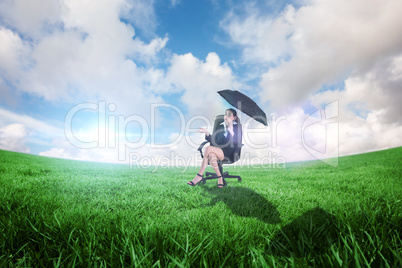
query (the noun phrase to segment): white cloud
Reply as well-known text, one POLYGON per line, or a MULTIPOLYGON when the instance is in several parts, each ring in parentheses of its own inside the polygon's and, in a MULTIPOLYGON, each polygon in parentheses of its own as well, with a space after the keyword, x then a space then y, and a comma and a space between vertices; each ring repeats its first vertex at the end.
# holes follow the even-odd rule
POLYGON ((13 151, 25 153, 29 153, 30 152, 30 148, 24 143, 26 143, 26 139, 28 135, 28 132, 25 126, 21 124, 11 124, 4 127, 0 128, 0 149, 13 151))
POLYGON ((106 162, 109 163, 129 163, 125 161, 120 162, 118 158, 118 152, 116 148, 101 148, 85 149, 76 147, 71 144, 67 141, 63 139, 56 139, 48 146, 52 146, 48 151, 39 152, 39 155, 42 156, 60 158, 77 160, 84 161, 106 162))
MULTIPOLYGON (((162 94, 175 93, 182 98, 178 101, 187 121, 199 114, 210 120, 230 106, 217 94, 217 90, 246 88, 228 65, 213 51, 204 59, 199 59, 190 53, 182 55, 161 55, 168 41, 167 37, 158 37, 155 33, 157 22, 152 1, 119 0, 115 1, 72 1, 46 1, 39 5, 37 1, 3 1, 0 6, 3 25, 0 29, 0 88, 2 96, 7 97, 10 90, 27 92, 54 103, 67 102, 73 106, 81 102, 97 102, 103 99, 107 104, 114 103, 116 108, 112 116, 133 114, 141 116, 149 124, 151 115, 150 104, 163 102, 162 94), (137 30, 147 37, 147 42, 138 37, 137 30), (159 69, 159 63, 168 64, 166 69, 159 69)), ((339 99, 340 153, 345 154, 400 145, 401 127, 400 114, 402 59, 402 35, 395 25, 400 24, 401 2, 333 1, 313 1, 297 10, 289 4, 277 17, 261 15, 255 6, 248 4, 245 19, 232 12, 220 24, 243 49, 243 63, 251 66, 249 70, 256 70, 261 79, 262 97, 279 106, 311 97, 310 102, 318 107, 339 99), (329 84, 345 80, 345 88, 311 95, 324 84, 329 84)), ((103 162, 119 162, 119 156, 134 153, 154 163, 168 157, 172 163, 200 160, 196 146, 203 141, 203 134, 185 134, 178 143, 164 149, 156 149, 147 144, 135 149, 128 148, 125 133, 117 133, 116 146, 108 144, 103 148, 82 149, 69 143, 64 136, 63 123, 48 122, 0 109, 0 124, 4 138, 13 130, 20 135, 13 150, 29 150, 24 143, 46 144, 50 147, 39 155, 103 162), (188 137, 195 141, 189 144, 188 137)), ((251 135, 250 141, 260 144, 268 143, 272 147, 256 149, 251 143, 245 145, 243 153, 252 158, 265 158, 272 152, 288 161, 314 159, 302 145, 302 126, 308 116, 300 107, 288 107, 276 113, 287 117, 278 124, 277 131, 251 135)), ((97 140, 101 129, 92 121, 74 130, 78 139, 97 140)), ((309 145, 319 149, 323 144, 323 127, 317 125, 306 132, 309 145)), ((178 117, 165 117, 157 110, 157 126, 174 129, 178 117)), ((175 128, 168 139, 174 140, 180 135, 175 128)), ((173 6, 179 1, 170 1, 173 6)))
POLYGON ((145 35, 154 36, 157 24, 157 20, 154 9, 154 0, 129 0, 125 2, 124 7, 121 11, 122 17, 126 19, 132 23, 136 27, 140 29, 145 35))
POLYGON ((267 16, 259 16, 260 10, 253 4, 245 3, 246 18, 242 18, 240 17, 232 11, 220 22, 221 27, 227 32, 235 43, 243 47, 243 60, 246 62, 256 62, 264 64, 272 62, 276 62, 284 56, 289 55, 291 48, 290 44, 286 38, 294 32, 294 21, 295 11, 294 7, 290 5, 286 7, 280 15, 275 18, 271 15, 267 16))
MULTIPOLYGON (((309 159, 304 153, 296 134, 292 135, 294 129, 300 129, 302 123, 309 115, 289 112, 291 105, 300 105, 313 104, 317 109, 335 101, 339 101, 339 153, 343 155, 398 146, 402 146, 401 131, 402 122, 400 118, 402 94, 401 88, 402 34, 396 26, 402 24, 402 2, 394 0, 383 2, 374 0, 370 1, 311 1, 297 10, 289 4, 278 16, 261 14, 255 6, 246 4, 246 17, 231 12, 220 24, 227 32, 233 41, 243 49, 243 61, 252 66, 266 66, 266 71, 260 73, 261 98, 266 101, 270 101, 270 108, 284 111, 291 120, 286 120, 282 125, 287 131, 280 135, 290 144, 279 144, 277 150, 290 159, 309 159), (344 81, 344 87, 318 92, 324 86, 341 85, 344 81)), ((311 129, 305 133, 309 133, 312 146, 315 140, 319 149, 320 129, 311 129)))
POLYGON ((40 37, 42 33, 51 30, 54 26, 59 27, 59 18, 63 11, 64 7, 62 1, 44 0, 5 0, 0 3, 0 15, 4 20, 7 25, 18 30, 20 32, 25 36, 35 39, 40 37))
MULTIPOLYGON (((198 59, 191 54, 179 55, 174 55, 166 73, 155 70, 148 73, 153 79, 157 91, 161 93, 176 92, 183 92, 182 101, 188 107, 175 107, 184 118, 178 118, 176 113, 174 117, 166 117, 156 110, 154 121, 156 129, 168 125, 175 133, 169 134, 169 146, 162 148, 155 148, 149 142, 138 148, 134 149, 128 148, 136 144, 129 144, 124 133, 120 133, 115 147, 106 146, 106 148, 81 149, 59 140, 54 141, 52 149, 41 153, 41 155, 87 160, 96 159, 107 162, 120 162, 119 158, 126 163, 130 161, 130 152, 134 156, 138 156, 154 163, 168 159, 171 165, 182 165, 186 163, 197 166, 201 160, 197 148, 204 138, 202 134, 184 132, 183 136, 175 131, 182 131, 176 128, 178 119, 184 120, 183 124, 190 128, 201 127, 197 123, 204 125, 218 114, 222 114, 228 106, 216 91, 230 87, 235 87, 239 85, 227 64, 221 62, 219 56, 215 53, 209 53, 204 62, 198 59), (188 125, 193 118, 198 118, 198 122, 192 121, 192 125, 188 125)), ((76 138, 85 141, 96 140, 98 131, 97 126, 93 126, 90 130, 88 125, 85 129, 80 129, 75 132, 76 138)), ((152 123, 150 118, 145 118, 148 124, 152 123)), ((149 107, 144 112, 151 113, 149 107)))
POLYGON ((24 46, 22 41, 18 35, 14 33, 10 30, 0 26, 0 43, 2 44, 0 47, 0 55, 1 59, 0 66, 3 72, 7 70, 15 71, 16 68, 19 67, 18 64, 20 60, 21 54, 23 54, 24 46))
POLYGON ((64 148, 56 148, 54 147, 49 150, 44 152, 40 152, 39 155, 42 156, 51 157, 68 159, 79 160, 85 160, 83 159, 75 159, 75 157, 66 152, 64 148))
MULTIPOLYGON (((221 63, 217 53, 210 53, 203 62, 190 54, 176 55, 168 59, 161 59, 159 54, 168 42, 168 37, 155 37, 156 20, 153 8, 153 1, 84 1, 73 0, 54 3, 50 1, 45 2, 43 6, 34 1, 29 1, 25 7, 22 1, 10 2, 3 2, 1 15, 6 22, 0 30, 0 36, 2 43, 0 52, 5 60, 0 63, 0 70, 4 70, 1 81, 2 94, 6 95, 8 91, 3 89, 29 93, 52 103, 67 102, 73 106, 82 102, 91 102, 96 103, 100 100, 116 105, 115 116, 133 114, 143 117, 146 121, 150 122, 150 104, 164 102, 160 94, 169 93, 183 93, 182 100, 191 115, 199 113, 211 118, 218 113, 223 113, 222 101, 216 91, 237 86, 236 80, 226 63, 221 63), (138 37, 133 26, 152 37, 148 43, 138 37), (156 67, 160 61, 170 60, 170 65, 166 71, 156 67), (55 12, 51 14, 46 13, 47 9, 55 12)), ((97 148, 86 150, 74 147, 65 140, 62 121, 59 128, 53 127, 50 124, 25 115, 20 115, 1 109, 0 114, 4 115, 0 121, 1 125, 8 123, 19 122, 32 132, 31 141, 43 145, 51 140, 52 149, 40 154, 44 155, 86 160, 97 159, 103 161, 116 159, 117 148, 97 148)), ((76 130, 76 135, 99 132, 92 122, 85 125, 76 130)), ((168 154, 168 150, 156 152, 144 146, 141 154, 168 154)))
POLYGON ((27 143, 44 146, 49 145, 49 141, 54 140, 63 139, 64 135, 64 131, 61 123, 49 121, 49 122, 37 119, 27 115, 18 114, 11 111, 0 108, 0 126, 3 132, 1 139, 2 147, 12 151, 25 152, 31 152, 30 148, 25 145, 27 143))
POLYGON ((334 83, 347 76, 350 71, 368 69, 379 59, 400 53, 402 45, 402 35, 397 26, 401 24, 402 1, 394 0, 383 2, 374 0, 370 1, 363 0, 357 1, 328 1, 313 1, 297 10, 289 5, 277 18, 267 17, 259 14, 251 13, 244 20, 232 14, 223 21, 222 25, 231 36, 233 40, 244 48, 244 60, 248 62, 274 64, 262 77, 261 86, 264 90, 262 96, 272 104, 279 106, 302 100, 319 89, 322 85, 334 83))
POLYGON ((212 118, 219 114, 223 114, 226 106, 222 99, 217 93, 217 91, 229 88, 233 89, 237 89, 240 85, 237 81, 230 67, 225 63, 221 64, 219 56, 216 53, 212 52, 207 55, 205 61, 199 60, 190 53, 182 55, 175 55, 172 57, 171 64, 167 72, 166 77, 167 81, 171 84, 174 90, 179 91, 183 91, 182 101, 188 106, 190 116, 197 115, 203 115, 208 118, 212 118))
POLYGON ((332 91, 327 91, 315 94, 311 99, 312 105, 319 107, 324 104, 335 100, 339 100, 339 124, 340 122, 339 134, 340 146, 339 150, 342 155, 399 146, 402 146, 402 122, 400 117, 401 111, 400 102, 402 98, 400 87, 402 83, 402 79, 397 70, 401 69, 401 56, 395 58, 391 57, 380 61, 370 69, 365 72, 356 72, 345 80, 345 88, 332 91))
POLYGON ((23 115, 19 114, 0 108, 0 126, 4 126, 8 124, 17 124, 22 125, 27 128, 28 128, 30 132, 40 132, 44 134, 48 133, 48 135, 52 135, 56 137, 59 137, 64 134, 63 129, 57 127, 58 124, 54 122, 47 123, 43 121, 39 120, 27 115, 23 115))
POLYGON ((8 1, 1 4, 6 8, 1 14, 5 19, 7 28, 0 28, 0 37, 1 43, 0 54, 5 60, 0 63, 0 70, 2 75, 2 94, 6 95, 10 89, 31 94, 37 96, 53 103, 64 102, 75 104, 84 101, 105 100, 110 103, 115 103, 122 114, 134 113, 142 113, 152 103, 163 102, 154 89, 164 72, 151 66, 160 59, 156 56, 164 47, 168 41, 167 37, 161 38, 157 37, 152 39, 147 43, 137 37, 133 27, 119 20, 123 12, 130 12, 130 7, 140 14, 143 10, 147 10, 153 6, 146 3, 139 5, 137 1, 62 1, 57 4, 46 2, 43 8, 37 1, 30 1, 25 7, 21 1, 14 2, 8 1), (48 15, 49 10, 55 10, 55 14, 48 15), (28 10, 26 6, 35 6, 28 10), (3 81, 9 81, 7 86, 3 81))

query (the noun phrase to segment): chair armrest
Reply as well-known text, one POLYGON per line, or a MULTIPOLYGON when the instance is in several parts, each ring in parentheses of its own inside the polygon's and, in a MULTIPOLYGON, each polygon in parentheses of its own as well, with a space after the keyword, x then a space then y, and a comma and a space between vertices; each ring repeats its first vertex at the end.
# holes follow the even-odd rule
POLYGON ((198 149, 198 151, 200 152, 202 159, 203 157, 202 148, 203 148, 205 144, 209 142, 210 141, 205 141, 202 143, 201 144, 198 149))

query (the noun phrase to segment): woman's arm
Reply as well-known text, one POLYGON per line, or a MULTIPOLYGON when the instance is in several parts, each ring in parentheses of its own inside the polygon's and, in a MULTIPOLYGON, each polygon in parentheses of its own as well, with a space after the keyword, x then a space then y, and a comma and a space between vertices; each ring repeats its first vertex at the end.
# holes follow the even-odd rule
POLYGON ((221 148, 228 146, 230 143, 230 135, 223 130, 225 129, 221 129, 216 131, 210 136, 211 145, 220 147, 221 148))
POLYGON ((201 133, 205 133, 205 139, 210 142, 211 138, 211 136, 207 130, 203 128, 199 128, 197 131, 201 133))
POLYGON ((208 136, 210 135, 208 131, 204 128, 201 128, 197 129, 197 132, 204 133, 208 136))

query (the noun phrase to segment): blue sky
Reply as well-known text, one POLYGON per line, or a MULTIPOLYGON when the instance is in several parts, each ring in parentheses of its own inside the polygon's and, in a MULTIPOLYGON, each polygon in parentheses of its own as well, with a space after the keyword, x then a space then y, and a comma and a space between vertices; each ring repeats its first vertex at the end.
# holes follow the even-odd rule
MULTIPOLYGON (((401 101, 402 65, 401 2, 397 0, 377 1, 218 1, 214 0, 194 1, 131 0, 107 1, 69 1, 1 0, 0 8, 0 149, 29 153, 39 155, 83 160, 127 163, 132 152, 153 160, 163 159, 175 166, 179 160, 192 159, 191 164, 198 165, 195 145, 203 141, 202 135, 195 132, 195 127, 208 127, 212 118, 230 106, 215 93, 223 89, 239 90, 253 98, 266 113, 271 124, 266 129, 252 122, 245 131, 247 138, 244 151, 251 159, 263 159, 275 153, 278 157, 272 161, 297 161, 323 159, 402 145, 401 101), (335 117, 331 126, 324 118, 308 126, 309 118, 319 109, 335 117), (66 119, 76 107, 87 107, 76 112, 66 124, 66 119), (91 148, 82 148, 84 143, 95 142, 91 148), (328 148, 325 153, 318 152, 325 144, 328 148)), ((248 122, 248 117, 241 114, 243 122, 248 122)))

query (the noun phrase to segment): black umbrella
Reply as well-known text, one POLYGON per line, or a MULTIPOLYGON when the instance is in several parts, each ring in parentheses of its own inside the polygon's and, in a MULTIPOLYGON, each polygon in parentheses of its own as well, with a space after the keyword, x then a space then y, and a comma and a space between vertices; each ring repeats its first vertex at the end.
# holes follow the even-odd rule
POLYGON ((236 90, 232 90, 226 89, 228 90, 222 90, 217 92, 229 103, 229 104, 235 107, 244 113, 253 118, 257 121, 265 125, 266 126, 268 126, 266 115, 264 111, 251 99, 247 96, 240 92, 236 90))

